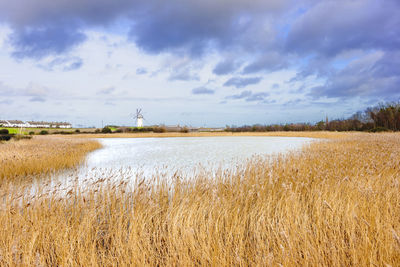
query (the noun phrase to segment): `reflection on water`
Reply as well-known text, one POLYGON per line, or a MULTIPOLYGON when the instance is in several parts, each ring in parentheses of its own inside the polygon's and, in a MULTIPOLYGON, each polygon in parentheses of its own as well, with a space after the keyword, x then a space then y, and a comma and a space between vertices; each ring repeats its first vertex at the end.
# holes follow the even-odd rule
POLYGON ((41 186, 35 186, 32 192, 34 195, 38 193, 36 189, 40 187, 47 192, 55 190, 64 194, 77 185, 81 188, 98 184, 104 182, 116 184, 123 182, 128 183, 144 178, 148 179, 155 178, 162 180, 168 180, 175 175, 188 179, 200 172, 207 172, 207 178, 214 173, 221 173, 225 170, 234 170, 238 166, 245 164, 247 160, 254 156, 261 157, 295 150, 314 140, 310 138, 286 137, 180 137, 176 138, 110 138, 98 139, 104 147, 88 155, 85 163, 77 169, 66 171, 56 174, 47 180, 46 189, 41 186))
POLYGON ((140 170, 145 175, 153 175, 155 170, 171 173, 178 171, 182 173, 189 174, 194 168, 199 165, 211 170, 220 167, 225 169, 240 163, 255 155, 263 156, 278 153, 282 153, 289 150, 297 149, 312 140, 310 138, 276 137, 186 137, 182 138, 132 138, 98 139, 103 144, 103 148, 88 155, 85 165, 79 171, 86 174, 94 169, 98 171, 115 170, 130 168, 134 170, 140 170))

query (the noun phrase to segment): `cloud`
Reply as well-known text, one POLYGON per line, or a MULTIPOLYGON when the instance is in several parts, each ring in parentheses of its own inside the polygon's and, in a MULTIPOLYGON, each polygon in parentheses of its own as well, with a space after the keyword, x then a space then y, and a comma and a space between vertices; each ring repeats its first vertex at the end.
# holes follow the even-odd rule
POLYGON ((75 30, 66 27, 46 26, 37 28, 29 27, 14 32, 10 37, 11 44, 14 46, 13 56, 20 59, 27 58, 27 57, 39 59, 49 55, 66 53, 70 48, 82 42, 86 39, 85 35, 75 30))
POLYGON ((250 95, 250 96, 246 98, 246 101, 250 102, 257 101, 263 101, 269 94, 265 92, 261 92, 259 93, 254 93, 250 95))
POLYGON ((155 5, 149 4, 141 15, 136 18, 135 24, 132 28, 130 34, 131 38, 135 41, 138 46, 151 53, 159 53, 165 51, 184 51, 193 56, 198 56, 203 54, 210 46, 225 48, 234 46, 237 43, 243 41, 239 38, 245 33, 259 25, 255 25, 256 16, 263 13, 264 16, 269 13, 282 9, 288 1, 284 1, 272 0, 268 1, 254 0, 250 6, 246 0, 229 0, 213 1, 209 0, 201 1, 187 1, 176 0, 167 2, 166 6, 157 1, 155 5))
POLYGON ((56 57, 56 58, 47 63, 37 64, 38 67, 47 71, 61 70, 62 71, 71 71, 79 69, 83 64, 83 60, 81 58, 77 57, 56 57))
POLYGON ((272 86, 272 89, 276 89, 280 88, 280 85, 278 83, 274 83, 272 86))
POLYGON ((326 81, 323 85, 314 87, 310 90, 309 95, 315 98, 319 98, 323 97, 344 99, 348 98, 359 97, 390 100, 400 96, 399 83, 400 85, 400 51, 395 52, 388 52, 384 53, 380 52, 371 53, 353 61, 344 68, 333 73, 327 77, 326 81))
POLYGON ((253 93, 253 92, 249 90, 244 90, 246 91, 242 91, 240 94, 236 94, 225 97, 225 99, 231 99, 235 100, 244 99, 248 102, 265 101, 265 98, 270 95, 266 92, 261 92, 253 93))
POLYGON ((66 64, 63 68, 64 71, 70 71, 79 69, 83 64, 83 63, 82 59, 77 59, 76 61, 72 62, 67 65, 66 64))
POLYGON ((209 89, 205 87, 200 87, 192 89, 192 94, 199 95, 203 94, 207 94, 211 95, 215 93, 215 90, 209 89))
POLYGON ((0 104, 3 105, 9 105, 13 104, 13 101, 9 99, 3 99, 5 100, 0 100, 0 104))
POLYGON ((226 75, 232 73, 237 70, 240 66, 241 64, 231 59, 227 59, 229 60, 225 60, 218 63, 213 70, 213 73, 217 75, 226 75))
MULTIPOLYGON (((83 55, 89 49, 99 49, 107 58, 107 52, 116 52, 103 63, 110 65, 118 78, 131 71, 125 78, 136 79, 146 73, 153 78, 139 81, 152 88, 155 95, 160 80, 166 77, 170 81, 188 81, 185 86, 195 94, 204 93, 218 86, 252 89, 251 85, 259 84, 263 78, 266 82, 271 76, 273 81, 282 74, 264 75, 268 73, 285 69, 298 74, 283 88, 288 93, 301 95, 301 99, 321 100, 327 98, 336 98, 340 100, 362 98, 366 102, 372 99, 396 99, 399 95, 398 87, 400 76, 400 17, 398 13, 400 2, 396 0, 353 0, 318 1, 260 0, 250 1, 244 0, 172 0, 167 2, 159 0, 140 1, 136 0, 68 0, 19 0, 15 1, 0 1, 0 23, 7 29, 1 31, 1 42, 24 67, 32 63, 21 60, 33 59, 33 64, 49 71, 71 71, 82 68, 83 64, 93 64, 90 53, 83 55), (156 71, 143 68, 131 69, 125 64, 119 68, 116 61, 125 49, 132 49, 132 55, 141 55, 135 60, 154 60, 151 65, 156 71), (207 75, 227 75, 221 80, 218 76, 213 84, 201 83, 206 90, 201 90, 189 82, 208 79, 207 75), (155 56, 149 59, 148 55, 142 57, 143 51, 155 56), (88 39, 88 46, 80 46, 88 39), (216 65, 214 59, 222 59, 216 65)), ((0 85, 0 95, 8 97, 23 96, 27 99, 37 97, 49 100, 58 90, 37 85, 24 87, 0 85)), ((265 101, 269 94, 244 91, 226 99, 242 99, 248 101, 265 101)), ((33 77, 34 82, 46 83, 46 79, 52 79, 49 84, 56 84, 58 73, 41 77, 33 77)), ((177 94, 176 82, 167 83, 168 93, 177 94)), ((109 87, 96 92, 101 95, 113 94, 109 87)), ((281 102, 291 97, 283 95, 271 95, 281 102)), ((270 87, 277 93, 281 89, 271 83, 270 87)), ((28 75, 26 79, 17 84, 28 83, 32 78, 28 75)), ((153 96, 142 95, 149 101, 153 101, 153 96)), ((84 99, 80 92, 70 92, 84 99)), ((93 77, 86 77, 84 81, 89 83, 93 77)), ((122 97, 112 102, 126 101, 122 97)), ((286 80, 291 78, 285 76, 279 84, 286 80)), ((68 76, 77 77, 72 71, 68 76)), ((103 96, 97 98, 105 101, 103 96)))
POLYGON ((246 66, 243 70, 243 74, 247 74, 256 73, 262 71, 275 71, 280 70, 285 68, 289 65, 285 56, 276 52, 269 52, 264 54, 251 63, 246 66))
POLYGON ((97 92, 98 95, 109 95, 116 91, 115 87, 108 87, 103 89, 102 89, 97 92))
POLYGON ((241 99, 249 97, 253 94, 252 93, 251 91, 243 91, 239 94, 231 95, 226 97, 226 99, 241 99))
POLYGON ((44 98, 39 96, 35 96, 31 98, 28 100, 31 102, 44 102, 47 100, 44 98))
POLYGON ((142 1, 136 0, 118 0, 114 1, 102 0, 94 0, 80 1, 76 0, 64 1, 38 0, 34 2, 27 0, 1 1, 0 6, 0 21, 8 23, 13 30, 11 41, 15 48, 14 56, 21 58, 41 58, 49 54, 62 54, 86 40, 85 29, 96 27, 106 27, 122 20, 126 21, 126 25, 131 25, 129 31, 129 39, 135 42, 137 46, 150 53, 178 51, 195 56, 203 54, 210 46, 220 48, 232 47, 241 42, 247 42, 249 38, 240 39, 246 33, 251 33, 252 37, 255 29, 259 28, 258 19, 283 10, 290 1, 286 0, 272 0, 266 1, 254 0, 250 6, 246 0, 196 1, 171 0, 167 2, 159 0, 142 1))
POLYGON ((182 70, 180 71, 175 73, 171 73, 168 79, 170 80, 168 81, 191 81, 196 80, 196 81, 200 79, 198 75, 197 74, 193 74, 189 71, 191 70, 182 70))
POLYGON ((47 95, 49 93, 50 89, 46 87, 36 83, 32 82, 30 82, 27 87, 21 90, 19 90, 19 95, 30 96, 39 97, 43 97, 47 95))
POLYGON ((294 21, 288 34, 286 44, 286 49, 297 54, 310 54, 315 53, 327 56, 333 56, 343 51, 354 49, 386 49, 391 50, 400 47, 400 18, 397 13, 400 7, 400 2, 395 0, 389 0, 384 2, 371 0, 357 0, 353 1, 339 0, 337 1, 321 1, 311 7, 294 21))
POLYGON ((247 78, 237 77, 233 77, 226 81, 223 85, 227 87, 229 86, 233 86, 237 88, 243 88, 249 85, 256 84, 257 84, 263 79, 260 77, 253 77, 247 78))
POLYGON ((201 62, 194 61, 189 57, 183 57, 179 58, 169 57, 164 63, 163 70, 169 71, 169 75, 168 80, 171 81, 196 81, 200 79, 200 78, 197 72, 202 66, 201 62))
POLYGON ((136 70, 136 74, 139 75, 147 74, 148 73, 147 69, 143 68, 137 68, 136 70))

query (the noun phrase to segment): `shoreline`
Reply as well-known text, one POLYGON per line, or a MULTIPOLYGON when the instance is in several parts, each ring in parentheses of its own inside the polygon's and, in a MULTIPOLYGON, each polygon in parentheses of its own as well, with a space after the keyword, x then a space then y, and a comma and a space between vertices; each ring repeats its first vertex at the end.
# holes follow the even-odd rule
POLYGON ((304 137, 324 139, 338 139, 347 137, 351 135, 368 135, 372 133, 354 132, 337 132, 321 131, 315 132, 311 131, 309 132, 303 131, 301 132, 239 132, 235 133, 231 132, 202 132, 180 133, 176 132, 164 133, 155 133, 151 132, 147 133, 123 133, 101 134, 103 133, 95 134, 86 134, 64 135, 50 135, 52 136, 62 138, 154 138, 177 137, 238 137, 243 136, 256 137, 260 136, 261 137, 304 137))

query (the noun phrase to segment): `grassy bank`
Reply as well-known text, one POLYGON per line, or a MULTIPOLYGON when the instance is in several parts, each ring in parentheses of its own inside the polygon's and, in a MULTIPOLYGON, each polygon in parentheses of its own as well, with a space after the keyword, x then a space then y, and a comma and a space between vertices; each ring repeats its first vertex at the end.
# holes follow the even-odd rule
POLYGON ((193 182, 177 178, 169 185, 156 179, 149 181, 138 180, 132 191, 124 182, 113 184, 103 181, 81 193, 79 189, 68 191, 67 198, 60 198, 55 195, 42 195, 32 199, 25 199, 19 193, 22 188, 3 183, 0 194, 2 198, 0 213, 0 265, 75 266, 188 266, 198 265, 229 266, 235 265, 276 266, 400 266, 400 134, 348 134, 345 138, 315 143, 298 153, 276 158, 274 162, 255 161, 240 169, 238 173, 220 173, 218 179, 210 180, 207 173, 200 174, 193 182))
POLYGON ((5 129, 9 130, 10 133, 15 134, 22 134, 27 135, 30 133, 36 134, 40 134, 41 131, 46 131, 50 134, 53 134, 58 132, 62 132, 75 133, 75 131, 79 130, 81 132, 92 132, 94 133, 96 129, 94 128, 29 128, 21 128, 23 129, 16 127, 0 127, 0 130, 5 129))
POLYGON ((49 137, 41 137, 37 136, 30 140, 10 141, 6 143, 0 144, 0 179, 13 179, 13 178, 42 173, 73 167, 81 163, 87 153, 100 147, 100 144, 96 141, 90 141, 86 139, 64 139, 49 137))

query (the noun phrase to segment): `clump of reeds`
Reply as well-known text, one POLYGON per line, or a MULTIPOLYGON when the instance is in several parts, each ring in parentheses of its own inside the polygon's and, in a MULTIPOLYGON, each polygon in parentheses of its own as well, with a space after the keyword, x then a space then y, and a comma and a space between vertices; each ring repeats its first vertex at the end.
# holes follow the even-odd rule
POLYGON ((0 179, 11 179, 28 175, 32 175, 42 173, 46 173, 57 170, 73 167, 81 163, 87 153, 102 146, 96 141, 84 139, 66 139, 47 137, 36 137, 31 140, 10 141, 6 143, 0 144, 0 179))
POLYGON ((92 137, 101 138, 135 138, 154 137, 158 138, 163 137, 215 137, 222 136, 220 137, 235 136, 269 136, 292 137, 300 137, 323 138, 336 139, 340 138, 344 138, 350 133, 346 132, 318 131, 303 131, 261 132, 187 132, 164 132, 142 132, 134 133, 130 132, 126 133, 100 134, 102 133, 92 134, 83 134, 70 136, 77 138, 94 138, 92 137))
POLYGON ((155 178, 151 180, 137 180, 131 188, 126 181, 115 183, 104 181, 82 191, 76 186, 63 197, 59 195, 40 195, 27 199, 21 194, 22 189, 7 183, 1 188, 0 233, 0 265, 77 266, 249 266, 400 266, 400 134, 371 135, 367 134, 349 134, 348 138, 332 141, 314 143, 301 152, 276 157, 271 161, 255 160, 233 172, 220 172, 215 180, 205 173, 192 180, 175 177, 172 183, 155 178))

